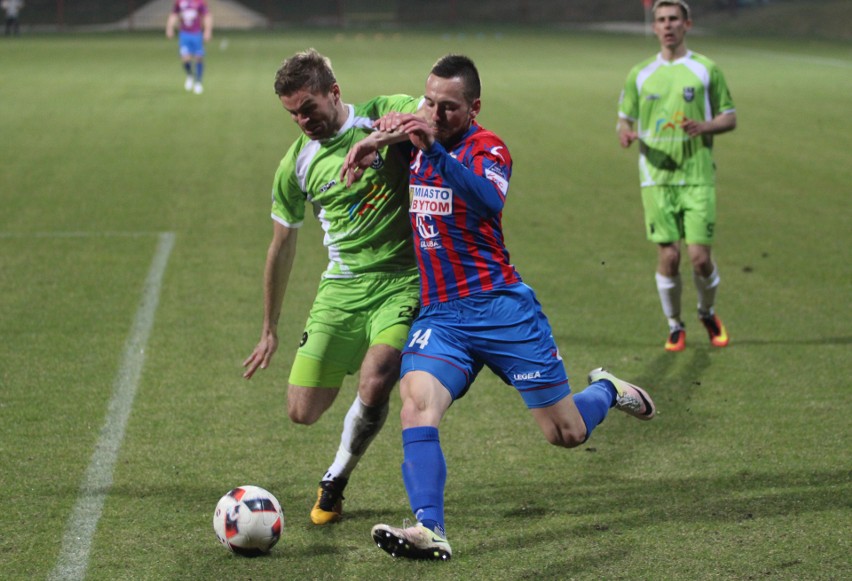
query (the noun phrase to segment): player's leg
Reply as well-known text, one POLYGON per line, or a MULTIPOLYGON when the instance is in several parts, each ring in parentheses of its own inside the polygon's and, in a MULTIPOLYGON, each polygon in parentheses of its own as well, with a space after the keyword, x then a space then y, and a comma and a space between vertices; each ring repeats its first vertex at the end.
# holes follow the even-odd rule
POLYGON ((685 211, 684 226, 688 254, 693 268, 693 278, 697 293, 697 300, 698 317, 708 333, 712 346, 723 347, 728 346, 729 340, 726 328, 715 312, 715 301, 720 279, 718 269, 712 257, 712 246, 715 236, 716 211, 715 206, 715 188, 711 186, 698 186, 685 189, 684 202, 685 211))
POLYGON ((402 475, 412 511, 417 521, 413 527, 404 522, 402 529, 381 523, 372 528, 373 539, 378 546, 393 556, 417 559, 448 560, 452 552, 445 533, 444 512, 444 490, 446 479, 446 465, 440 443, 438 426, 444 414, 454 400, 463 396, 481 367, 471 356, 467 334, 454 326, 458 319, 457 313, 451 305, 439 304, 426 307, 412 326, 407 343, 403 350, 400 389, 402 400, 401 416, 403 447, 402 475))
POLYGON ((336 285, 326 284, 330 289, 335 285, 334 300, 344 302, 347 311, 355 317, 347 326, 349 332, 356 332, 370 343, 366 353, 350 353, 349 360, 360 359, 360 368, 358 392, 345 418, 339 446, 334 461, 321 479, 316 503, 311 514, 314 524, 324 524, 338 521, 342 514, 343 492, 349 481, 349 477, 384 424, 388 413, 389 396, 400 374, 400 354, 419 303, 419 280, 416 273, 408 276, 390 277, 368 277, 336 285))
POLYGON ((201 94, 203 91, 203 86, 202 82, 204 70, 204 57, 203 52, 200 54, 196 54, 193 58, 195 65, 195 80, 193 90, 196 94, 201 94))
MULTIPOLYGON (((369 349, 361 366, 358 392, 345 417, 339 445, 334 461, 320 480, 317 501, 311 512, 312 522, 320 525, 338 521, 342 516, 343 493, 349 481, 349 477, 384 424, 388 413, 389 395, 399 375, 399 349, 385 344, 376 344, 369 349)), ((405 325, 403 333, 408 330, 405 325)))
POLYGON ((647 238, 657 245, 657 266, 655 274, 655 280, 662 309, 669 328, 665 349, 671 351, 682 351, 685 347, 685 327, 682 320, 681 309, 682 284, 679 267, 681 257, 680 242, 683 236, 683 226, 680 202, 680 188, 659 186, 642 188, 642 195, 647 238))
POLYGON ((194 85, 194 81, 192 65, 192 47, 189 35, 181 31, 178 34, 178 43, 180 60, 186 77, 184 87, 186 91, 191 91, 194 85))
POLYGON ((402 476, 412 510, 417 520, 416 524, 400 528, 380 523, 372 528, 372 536, 378 546, 393 556, 414 559, 448 560, 453 552, 444 533, 444 492, 447 470, 443 453, 440 444, 438 426, 442 417, 453 401, 453 396, 436 377, 425 371, 413 371, 405 374, 401 382, 400 390, 403 401, 401 415, 404 459, 402 465, 402 476))

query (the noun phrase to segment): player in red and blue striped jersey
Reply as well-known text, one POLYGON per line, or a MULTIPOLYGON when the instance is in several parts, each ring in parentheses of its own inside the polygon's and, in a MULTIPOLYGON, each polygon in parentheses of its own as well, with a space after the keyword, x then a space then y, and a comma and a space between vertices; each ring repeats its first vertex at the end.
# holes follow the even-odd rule
POLYGON ((378 523, 372 530, 373 540, 390 555, 415 559, 449 560, 452 552, 444 530, 444 493, 446 465, 439 441, 438 425, 452 403, 464 395, 485 365, 517 390, 550 443, 571 448, 584 442, 613 406, 645 421, 654 417, 655 406, 646 392, 600 368, 589 373, 590 386, 572 396, 565 370, 548 321, 532 289, 524 284, 508 257, 501 221, 512 171, 512 157, 501 139, 474 121, 481 108, 479 75, 473 62, 465 56, 447 55, 435 64, 427 81, 421 114, 390 113, 378 122, 377 131, 349 151, 342 174, 350 173, 348 182, 368 167, 372 151, 386 140, 408 138, 414 146, 410 170, 410 213, 421 279, 421 309, 403 348, 400 390, 403 401, 401 413, 404 458, 402 466, 403 479, 417 523, 404 529, 378 523))
POLYGON ((418 254, 421 279, 421 305, 425 306, 437 302, 446 302, 521 282, 521 278, 511 263, 503 238, 501 219, 513 163, 508 150, 500 138, 474 121, 450 150, 430 156, 418 149, 411 164, 410 185, 410 215, 416 241, 415 249, 418 254), (470 195, 454 195, 454 192, 465 192, 470 195))

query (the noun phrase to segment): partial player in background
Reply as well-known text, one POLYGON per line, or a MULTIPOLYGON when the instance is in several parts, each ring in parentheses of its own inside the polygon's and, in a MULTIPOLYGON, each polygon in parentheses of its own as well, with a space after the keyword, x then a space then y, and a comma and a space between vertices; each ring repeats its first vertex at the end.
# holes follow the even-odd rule
POLYGON ((20 30, 19 17, 20 11, 24 6, 24 0, 2 0, 1 5, 5 12, 5 35, 20 35, 20 30))
POLYGON ((639 141, 639 168, 647 238, 658 245, 656 283, 663 311, 668 320, 669 332, 665 345, 667 351, 682 351, 685 347, 686 335, 681 313, 682 284, 680 275, 681 241, 685 241, 698 297, 698 318, 708 332, 712 346, 725 347, 729 341, 727 330, 713 308, 720 279, 718 269, 711 255, 716 226, 715 165, 712 156, 713 136, 735 129, 736 123, 735 109, 725 78, 714 62, 687 49, 685 38, 692 25, 688 4, 681 0, 657 0, 653 6, 653 29, 660 42, 660 53, 636 65, 629 73, 620 99, 618 133, 621 146, 627 148, 635 141, 639 141))
MULTIPOLYGON (((550 444, 572 448, 586 441, 613 407, 645 421, 655 417, 654 403, 643 390, 598 367, 589 374, 589 386, 572 395, 566 372, 549 324, 532 289, 524 283, 510 261, 503 234, 502 214, 512 172, 512 157, 503 140, 474 121, 481 108, 479 74, 472 60, 462 55, 446 55, 434 65, 426 81, 423 110, 426 116, 393 113, 379 121, 379 132, 356 145, 347 157, 342 176, 364 169, 371 154, 387 139, 407 138, 415 146, 410 164, 410 218, 420 274, 421 309, 403 350, 401 374, 403 463, 402 476, 416 524, 399 528, 379 523, 371 531, 377 545, 393 556, 414 559, 448 560, 452 553, 444 528, 444 493, 447 469, 439 438, 439 424, 452 403, 463 397, 485 365, 516 389, 550 444)), ((364 178, 374 173, 367 168, 364 178)))
MULTIPOLYGON (((307 204, 322 225, 330 262, 321 280, 289 377, 288 413, 294 423, 313 425, 336 399, 345 376, 359 372, 358 392, 346 416, 336 458, 321 479, 311 518, 317 526, 341 519, 343 492, 355 467, 384 424, 388 411, 389 396, 399 376, 400 352, 419 304, 419 285, 407 212, 408 194, 407 148, 385 147, 369 159, 373 170, 354 188, 346 188, 339 177, 344 159, 352 144, 371 133, 373 121, 391 110, 417 111, 420 99, 402 95, 379 97, 358 105, 345 104, 329 60, 311 48, 286 60, 276 74, 275 91, 284 107, 302 132, 281 161, 274 180, 272 195, 273 235, 266 258, 263 327, 260 341, 244 363, 246 378, 267 367, 278 346, 277 327, 296 249, 297 234, 305 218, 307 204)), ((304 454, 316 454, 321 447, 318 442, 304 454)))
POLYGON ((166 36, 170 39, 174 37, 175 26, 179 24, 179 53, 186 75, 184 87, 187 91, 192 91, 196 94, 201 94, 203 90, 202 80, 204 69, 205 43, 212 39, 213 27, 213 18, 205 0, 175 0, 173 9, 167 20, 166 29, 166 36), (194 73, 192 67, 195 63, 194 73))

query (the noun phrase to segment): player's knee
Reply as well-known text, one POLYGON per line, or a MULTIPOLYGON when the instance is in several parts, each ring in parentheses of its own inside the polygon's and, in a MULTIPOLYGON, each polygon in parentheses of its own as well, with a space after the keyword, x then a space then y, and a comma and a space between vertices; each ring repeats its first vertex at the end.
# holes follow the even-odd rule
POLYGON ((288 415, 291 422, 303 425, 312 425, 321 417, 324 410, 322 410, 310 407, 289 405, 288 408, 288 415))
POLYGON ((397 379, 397 374, 389 375, 384 375, 376 374, 369 377, 362 377, 358 389, 358 394, 364 404, 370 407, 384 405, 388 400, 397 379))
POLYGON ((585 429, 579 427, 569 426, 553 426, 552 429, 546 431, 545 436, 550 444, 561 447, 570 448, 576 447, 584 443, 586 438, 586 434, 585 429))

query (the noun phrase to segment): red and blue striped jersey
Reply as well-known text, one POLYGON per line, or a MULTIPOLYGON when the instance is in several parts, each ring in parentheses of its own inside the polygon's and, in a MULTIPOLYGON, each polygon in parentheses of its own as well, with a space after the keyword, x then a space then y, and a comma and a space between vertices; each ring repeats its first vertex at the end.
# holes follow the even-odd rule
POLYGON ((448 151, 437 141, 427 153, 414 148, 410 170, 410 214, 421 283, 421 305, 444 302, 521 282, 521 278, 512 264, 504 240, 501 218, 512 170, 512 162, 508 149, 499 137, 474 122, 461 140, 448 151))

